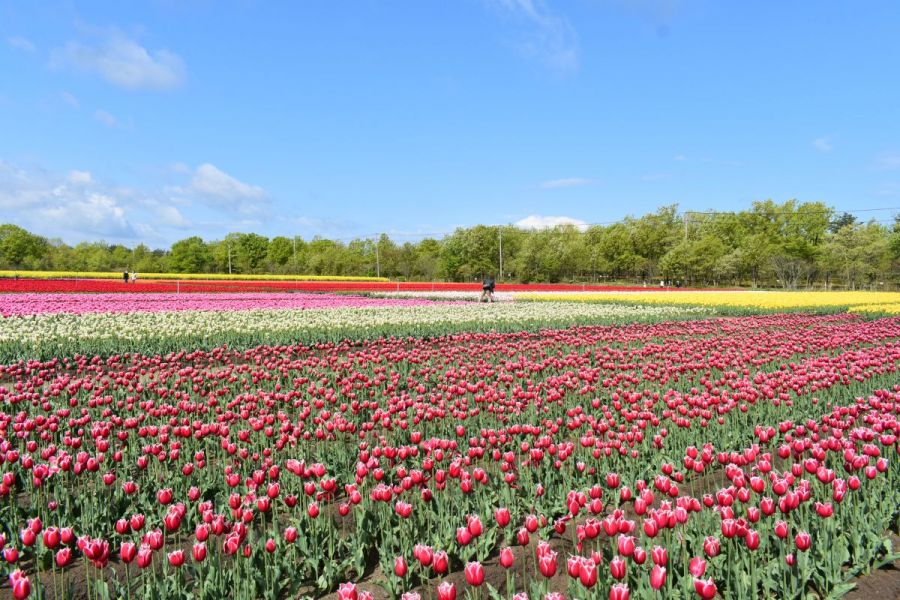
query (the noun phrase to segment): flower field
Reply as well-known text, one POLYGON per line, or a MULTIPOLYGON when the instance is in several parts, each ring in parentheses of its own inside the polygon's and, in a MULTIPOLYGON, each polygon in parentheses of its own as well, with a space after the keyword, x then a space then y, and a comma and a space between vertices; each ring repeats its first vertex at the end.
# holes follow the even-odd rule
MULTIPOLYGON (((161 279, 147 280, 142 273, 137 283, 123 283, 120 272, 117 277, 99 278, 85 278, 81 275, 62 278, 30 278, 16 279, 0 277, 0 293, 146 293, 283 292, 293 291, 323 293, 334 292, 424 292, 433 293, 456 292, 481 293, 480 280, 469 283, 447 282, 397 282, 374 278, 339 278, 297 279, 251 276, 230 279, 222 274, 213 279, 204 279, 204 275, 160 274, 161 279)), ((586 292, 652 291, 656 288, 625 286, 566 284, 505 284, 501 285, 504 292, 586 292)))
POLYGON ((875 292, 861 291, 839 292, 817 292, 803 291, 791 292, 751 291, 682 291, 677 291, 558 293, 542 293, 536 292, 516 294, 516 300, 534 301, 601 303, 605 302, 620 303, 624 302, 654 305, 704 306, 718 308, 759 309, 770 311, 778 311, 802 309, 850 309, 857 312, 896 312, 900 299, 900 292, 875 292), (876 311, 864 307, 877 307, 876 311))
MULTIPOLYGON (((709 315, 708 309, 688 307, 640 306, 558 303, 483 304, 471 303, 435 303, 422 300, 398 300, 366 299, 319 295, 319 305, 330 305, 328 309, 198 310, 147 312, 47 312, 0 318, 0 363, 30 358, 46 359, 77 354, 105 355, 129 352, 155 354, 201 348, 209 349, 224 345, 236 348, 249 348, 263 344, 272 345, 405 335, 436 336, 465 331, 504 331, 533 330, 548 326, 664 320, 709 315)), ((77 301, 91 302, 91 297, 78 297, 77 301)))
MULTIPOLYGON (((140 273, 140 279, 159 280, 194 280, 217 281, 278 281, 323 282, 387 282, 388 278, 376 277, 352 276, 283 275, 273 274, 263 274, 187 273, 140 273)), ((87 272, 71 271, 18 271, 0 270, 0 278, 19 278, 29 280, 83 279, 104 280, 122 280, 122 272, 105 272, 91 271, 87 272)))
POLYGON ((212 311, 216 312, 250 310, 283 309, 315 309, 390 306, 416 306, 430 304, 427 300, 407 299, 384 299, 353 296, 300 293, 229 293, 155 294, 151 293, 135 294, 122 293, 114 294, 0 294, 0 316, 4 317, 64 313, 75 315, 89 313, 129 313, 187 311, 212 311))
POLYGON ((900 500, 900 318, 801 314, 705 318, 704 308, 583 303, 433 304, 276 310, 237 310, 226 304, 199 311, 71 313, 42 311, 0 320, 5 366, 0 366, 0 542, 9 595, 16 598, 438 598, 820 598, 840 596, 854 576, 895 558, 885 540, 897 523, 900 500))

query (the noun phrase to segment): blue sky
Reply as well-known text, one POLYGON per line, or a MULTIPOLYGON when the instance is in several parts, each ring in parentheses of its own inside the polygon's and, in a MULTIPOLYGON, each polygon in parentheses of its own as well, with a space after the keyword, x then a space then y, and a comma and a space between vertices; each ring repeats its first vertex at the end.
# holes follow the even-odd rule
MULTIPOLYGON (((591 223, 611 222, 676 202, 684 209, 741 210, 757 199, 823 201, 845 211, 900 206, 900 2, 749 2, 669 0, 384 0, 283 2, 178 0, 136 2, 0 2, 0 219, 70 242, 99 239, 162 246, 194 234, 213 240, 231 231, 346 238, 387 232, 402 240, 473 224, 524 223, 538 226, 567 219, 591 223)), ((862 218, 891 219, 892 210, 859 212, 862 218)))

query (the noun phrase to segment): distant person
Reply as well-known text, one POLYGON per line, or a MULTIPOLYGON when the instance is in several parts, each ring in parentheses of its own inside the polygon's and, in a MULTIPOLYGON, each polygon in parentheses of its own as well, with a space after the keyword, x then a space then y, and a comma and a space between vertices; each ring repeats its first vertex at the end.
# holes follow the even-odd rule
POLYGON ((132 283, 136 283, 137 281, 137 277, 138 277, 136 272, 132 272, 131 275, 131 279, 132 283))
POLYGON ((124 273, 123 271, 123 281, 126 285, 129 281, 129 274, 126 270, 124 273))
POLYGON ((483 280, 483 284, 482 287, 483 291, 480 300, 482 302, 486 302, 490 303, 495 301, 493 296, 496 284, 494 279, 489 276, 483 280))

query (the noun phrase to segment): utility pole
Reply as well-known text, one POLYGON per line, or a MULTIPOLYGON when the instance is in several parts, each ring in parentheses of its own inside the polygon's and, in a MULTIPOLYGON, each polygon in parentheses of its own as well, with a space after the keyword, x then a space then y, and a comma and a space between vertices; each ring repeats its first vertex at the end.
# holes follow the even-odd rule
POLYGON ((296 235, 294 235, 292 239, 293 249, 293 263, 296 274, 297 269, 296 248, 296 235))
POLYGON ((499 236, 499 275, 498 280, 503 278, 503 260, 502 237, 502 226, 498 228, 499 236))
POLYGON ((230 239, 227 244, 228 252, 228 272, 230 276, 232 273, 232 263, 231 252, 231 248, 230 239))
POLYGON ((684 227, 684 241, 687 242, 688 236, 688 231, 689 215, 690 211, 686 211, 683 215, 684 227))

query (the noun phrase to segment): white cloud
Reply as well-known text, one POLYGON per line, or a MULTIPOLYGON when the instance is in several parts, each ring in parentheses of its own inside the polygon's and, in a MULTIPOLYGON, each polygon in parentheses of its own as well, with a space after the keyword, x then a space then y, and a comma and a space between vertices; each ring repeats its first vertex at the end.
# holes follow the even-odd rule
POLYGON ((540 187, 547 189, 574 187, 588 185, 594 183, 594 180, 589 178, 583 178, 574 177, 570 178, 564 178, 545 181, 540 184, 540 187))
POLYGON ((78 185, 87 185, 92 183, 93 179, 91 173, 88 171, 83 171, 73 170, 68 173, 67 179, 70 183, 78 185))
POLYGON ((186 78, 186 70, 184 62, 180 56, 166 49, 150 51, 118 30, 112 30, 107 32, 101 44, 95 46, 87 45, 77 42, 70 42, 63 48, 54 51, 51 65, 58 67, 68 66, 80 71, 97 74, 111 84, 130 90, 166 90, 176 88, 182 85, 186 78))
POLYGON ((99 109, 94 112, 94 118, 99 122, 105 126, 109 128, 114 128, 118 127, 119 123, 115 116, 104 110, 99 109))
POLYGON ((833 149, 833 145, 828 137, 820 137, 813 140, 812 145, 817 151, 822 152, 828 152, 833 149))
POLYGON ((542 0, 488 0, 489 4, 498 5, 509 15, 526 24, 526 28, 523 39, 515 45, 523 55, 540 61, 561 73, 570 73, 578 69, 578 50, 577 33, 566 18, 551 13, 542 0))
POLYGON ((687 159, 686 155, 680 154, 679 155, 675 155, 674 158, 675 161, 686 161, 687 159))
POLYGON ((29 40, 22 36, 12 36, 7 38, 7 42, 12 48, 26 52, 34 52, 36 48, 34 44, 29 40))
POLYGON ((190 189, 195 192, 212 197, 226 200, 259 199, 265 197, 265 192, 262 187, 246 184, 231 176, 209 163, 199 165, 194 173, 190 183, 190 189))
POLYGON ((187 172, 192 173, 187 185, 168 188, 168 192, 172 195, 172 202, 182 203, 190 199, 196 199, 215 208, 224 208, 229 211, 237 211, 246 214, 260 213, 268 202, 268 196, 262 187, 245 183, 209 163, 202 164, 192 171, 184 165, 176 163, 175 171, 179 173, 187 172))
POLYGON ((40 235, 62 238, 70 242, 104 239, 111 241, 128 242, 141 241, 155 243, 165 241, 165 236, 175 230, 192 226, 190 221, 168 201, 162 190, 147 193, 128 188, 109 185, 97 180, 88 170, 73 170, 63 173, 56 173, 34 166, 18 166, 0 159, 0 213, 3 221, 16 223, 40 235))
POLYGON ((535 230, 552 228, 561 225, 573 225, 581 230, 587 229, 588 224, 584 221, 564 216, 551 216, 531 215, 514 223, 516 227, 535 230))
POLYGON ((64 91, 59 94, 60 99, 66 104, 73 108, 79 108, 80 104, 77 98, 72 94, 68 92, 64 91))
POLYGON ((127 218, 125 209, 115 197, 95 192, 88 192, 84 198, 73 199, 68 190, 60 190, 58 202, 37 210, 40 218, 48 224, 59 229, 119 238, 134 238, 135 232, 127 218))
POLYGON ((892 183, 883 183, 874 193, 876 196, 886 198, 900 198, 900 184, 892 183))
POLYGON ((181 213, 175 206, 161 206, 158 210, 159 217, 162 223, 169 226, 179 228, 185 228, 190 226, 191 224, 181 213))
POLYGON ((900 153, 890 152, 886 152, 876 157, 874 164, 874 169, 881 171, 890 171, 900 169, 900 153))
POLYGON ((35 169, 27 170, 16 166, 0 159, 0 206, 7 215, 14 215, 20 211, 25 212, 40 204, 42 199, 52 194, 57 183, 44 172, 35 169))

